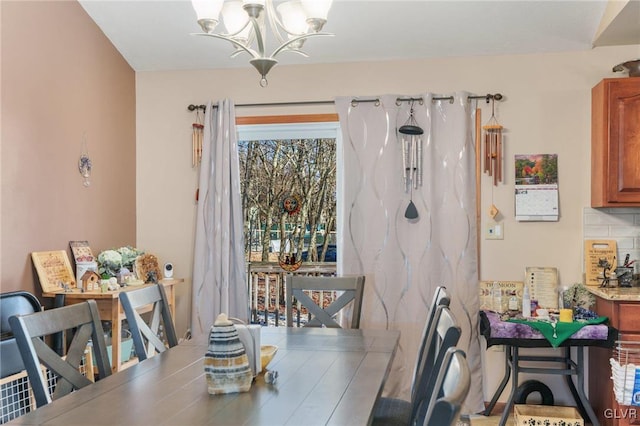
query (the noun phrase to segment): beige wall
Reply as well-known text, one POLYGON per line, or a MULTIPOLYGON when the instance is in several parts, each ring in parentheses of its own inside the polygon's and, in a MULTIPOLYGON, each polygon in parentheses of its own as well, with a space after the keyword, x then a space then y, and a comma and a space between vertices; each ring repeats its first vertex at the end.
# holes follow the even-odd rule
MULTIPOLYGON (((191 167, 191 125, 196 117, 186 109, 188 104, 231 98, 238 104, 268 102, 314 100, 330 100, 337 96, 356 96, 369 97, 384 94, 416 95, 423 92, 446 93, 463 89, 478 94, 501 92, 506 99, 497 105, 497 119, 506 128, 505 137, 506 182, 494 188, 486 176, 482 182, 482 222, 487 222, 489 205, 496 204, 504 219, 505 240, 481 240, 481 279, 523 280, 525 266, 556 266, 559 270, 561 283, 566 285, 582 280, 582 211, 590 202, 590 89, 602 78, 620 76, 610 71, 615 64, 639 56, 640 46, 595 48, 591 51, 547 54, 455 58, 315 66, 275 67, 269 75, 269 86, 265 89, 258 87, 258 74, 247 66, 241 69, 212 71, 137 72, 138 224, 138 242, 140 247, 153 247, 161 258, 175 263, 177 276, 186 278, 189 284, 191 275, 197 174, 191 167), (556 153, 559 157, 560 221, 551 223, 519 223, 514 220, 513 155, 532 153, 556 153)), ((251 108, 238 109, 238 116, 335 112, 332 106, 321 107, 251 108)), ((189 295, 189 285, 183 287, 178 306, 178 332, 182 334, 188 325, 189 295)), ((488 371, 485 392, 494 392, 500 370, 488 371)), ((486 352, 491 364, 502 365, 501 354, 486 352)), ((483 104, 483 123, 489 119, 490 109, 483 104)))
POLYGON ((1 215, 1 292, 22 289, 38 293, 40 288, 33 275, 29 252, 68 249, 69 240, 88 240, 95 254, 106 248, 136 243, 135 174, 135 73, 76 1, 1 1, 0 5, 2 46, 1 215), (88 152, 93 164, 90 188, 84 188, 77 168, 85 132, 88 140, 88 152))

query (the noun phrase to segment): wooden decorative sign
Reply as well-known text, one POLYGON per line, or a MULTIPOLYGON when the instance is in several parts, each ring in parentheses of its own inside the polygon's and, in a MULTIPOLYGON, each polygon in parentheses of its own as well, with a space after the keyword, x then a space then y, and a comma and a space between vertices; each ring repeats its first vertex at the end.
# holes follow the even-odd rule
POLYGON ((63 290, 65 285, 70 289, 76 287, 76 282, 73 271, 71 267, 67 252, 63 250, 57 251, 35 252, 31 253, 33 263, 36 269, 43 292, 47 293, 63 290))
POLYGON ((617 266, 616 256, 617 250, 617 242, 614 240, 586 240, 584 249, 585 269, 585 284, 589 286, 599 286, 603 284, 603 273, 605 268, 604 264, 608 264, 607 270, 609 275, 617 266))
POLYGON ((493 310, 499 312, 506 312, 509 310, 522 310, 522 300, 524 284, 522 281, 480 281, 479 285, 480 307, 481 310, 493 310), (495 292, 499 288, 501 293, 495 294, 495 292), (495 306, 495 303, 500 303, 500 306, 495 306), (498 296, 499 302, 497 301, 495 296, 498 296), (515 305, 516 309, 511 309, 515 305), (509 305, 511 301, 512 306, 509 305))

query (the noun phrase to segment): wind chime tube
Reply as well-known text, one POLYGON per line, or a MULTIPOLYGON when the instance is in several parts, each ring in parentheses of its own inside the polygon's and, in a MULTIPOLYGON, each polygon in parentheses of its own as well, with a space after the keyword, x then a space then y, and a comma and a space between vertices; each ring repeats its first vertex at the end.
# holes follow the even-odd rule
POLYGON ((195 125, 193 125, 192 128, 192 167, 196 167, 196 162, 197 152, 196 154, 197 146, 197 129, 195 125))
POLYGON ((411 162, 411 184, 415 189, 415 185, 416 177, 415 179, 416 171, 416 160, 417 162, 416 148, 415 139, 412 135, 411 140, 411 157, 412 155, 411 162))
POLYGON ((494 136, 492 132, 488 130, 489 140, 489 148, 488 152, 489 160, 489 169, 488 173, 491 178, 492 176, 492 181, 494 178, 493 170, 494 166, 494 153, 493 155, 494 149, 494 136))
POLYGON ((412 136, 412 153, 413 157, 412 164, 412 182, 414 189, 417 189, 418 185, 417 184, 418 166, 417 143, 416 137, 412 136))
POLYGON ((408 142, 407 140, 404 136, 402 139, 402 159, 403 177, 403 181, 405 192, 407 187, 408 179, 407 157, 408 153, 408 142))
POLYGON ((412 162, 413 160, 412 155, 412 151, 411 138, 409 135, 406 140, 407 158, 407 165, 406 169, 407 179, 406 183, 405 192, 408 192, 410 189, 412 184, 411 180, 412 172, 412 162))
POLYGON ((201 125, 199 126, 198 139, 198 149, 197 164, 201 163, 202 156, 203 142, 203 126, 201 125))
POLYGON ((497 147, 496 151, 497 161, 497 168, 496 173, 498 177, 497 180, 502 183, 502 130, 500 127, 497 132, 497 147))
POLYGON ((485 173, 489 173, 490 167, 490 136, 489 132, 485 132, 484 143, 484 153, 485 151, 484 160, 484 171, 485 173))
POLYGON ((421 188, 422 184, 422 181, 423 177, 422 172, 423 166, 422 168, 423 159, 422 161, 423 149, 423 144, 422 137, 418 137, 417 146, 417 168, 418 166, 417 175, 417 184, 416 189, 419 185, 421 188))
POLYGON ((497 149, 497 134, 495 131, 491 131, 492 139, 491 151, 492 161, 491 175, 493 176, 493 181, 494 185, 497 185, 497 153, 496 155, 497 149))

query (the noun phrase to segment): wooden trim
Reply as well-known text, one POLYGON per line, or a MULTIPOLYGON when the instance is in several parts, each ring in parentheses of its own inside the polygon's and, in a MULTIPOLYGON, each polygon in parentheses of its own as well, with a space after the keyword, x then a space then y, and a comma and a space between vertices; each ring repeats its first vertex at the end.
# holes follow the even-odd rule
POLYGON ((298 123, 321 122, 335 122, 339 121, 338 114, 307 114, 303 115, 282 115, 262 116, 258 116, 236 117, 236 125, 242 125, 267 124, 285 124, 298 123))
POLYGON ((482 160, 482 145, 481 141, 482 136, 481 123, 481 108, 476 108, 475 125, 475 137, 476 159, 476 215, 477 237, 477 245, 478 277, 481 276, 481 240, 483 233, 481 227, 481 184, 482 174, 481 170, 482 160))

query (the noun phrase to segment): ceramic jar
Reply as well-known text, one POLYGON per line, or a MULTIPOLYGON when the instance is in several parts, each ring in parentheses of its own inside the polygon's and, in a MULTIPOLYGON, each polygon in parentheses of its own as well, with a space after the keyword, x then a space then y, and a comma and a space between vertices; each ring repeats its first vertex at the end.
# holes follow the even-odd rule
POLYGON ((211 328, 209 337, 208 350, 205 355, 204 366, 209 394, 220 394, 245 392, 250 389, 253 377, 244 346, 240 340, 237 329, 225 314, 220 314, 211 328))

